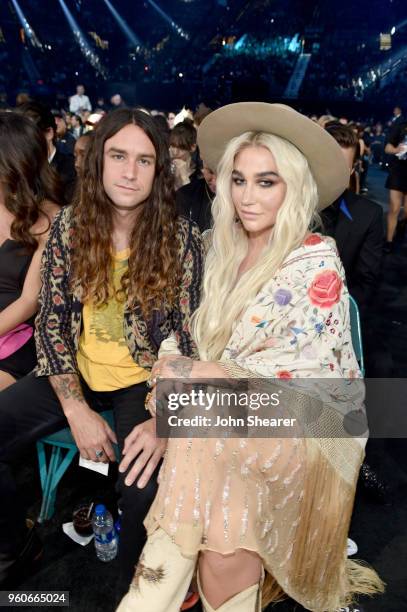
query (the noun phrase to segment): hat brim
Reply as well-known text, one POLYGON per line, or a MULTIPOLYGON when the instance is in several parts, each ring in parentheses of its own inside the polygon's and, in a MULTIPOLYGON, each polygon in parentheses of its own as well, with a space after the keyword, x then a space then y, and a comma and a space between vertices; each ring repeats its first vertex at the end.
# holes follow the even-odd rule
POLYGON ((228 105, 218 109, 205 118, 198 129, 198 144, 201 156, 207 166, 215 171, 228 143, 233 138, 247 132, 264 132, 284 138, 300 150, 308 161, 312 174, 317 185, 319 199, 318 210, 324 209, 336 200, 348 186, 350 178, 350 172, 339 145, 330 134, 313 121, 286 105, 257 102, 243 102, 228 105))

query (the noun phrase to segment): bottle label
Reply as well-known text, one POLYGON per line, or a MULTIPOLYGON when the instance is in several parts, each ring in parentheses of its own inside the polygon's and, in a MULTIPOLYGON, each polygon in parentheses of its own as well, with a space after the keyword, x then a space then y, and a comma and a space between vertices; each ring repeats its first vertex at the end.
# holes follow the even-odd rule
POLYGON ((112 542, 115 537, 115 532, 113 528, 110 532, 106 533, 99 534, 95 534, 95 539, 98 543, 103 544, 108 544, 112 542))

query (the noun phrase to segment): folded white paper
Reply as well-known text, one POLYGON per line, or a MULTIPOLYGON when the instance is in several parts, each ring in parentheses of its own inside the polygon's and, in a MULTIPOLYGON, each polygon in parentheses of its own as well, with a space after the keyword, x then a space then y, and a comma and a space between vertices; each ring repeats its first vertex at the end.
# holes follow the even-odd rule
POLYGON ((105 463, 93 461, 85 459, 80 456, 79 459, 79 466, 92 470, 106 476, 108 475, 109 467, 109 463, 105 463))
POLYGON ((65 534, 69 537, 75 542, 83 546, 87 545, 93 538, 94 536, 93 534, 89 536, 83 536, 77 533, 74 527, 72 522, 69 522, 62 525, 63 530, 65 534))

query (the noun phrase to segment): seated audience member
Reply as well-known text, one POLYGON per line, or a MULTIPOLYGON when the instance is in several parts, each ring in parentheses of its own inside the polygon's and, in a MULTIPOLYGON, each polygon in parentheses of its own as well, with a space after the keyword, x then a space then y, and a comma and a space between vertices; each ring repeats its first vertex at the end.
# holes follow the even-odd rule
POLYGON ((79 115, 82 121, 82 125, 84 126, 84 131, 86 131, 88 130, 87 123, 89 119, 92 114, 91 111, 85 110, 83 110, 79 115))
POLYGON ((203 178, 199 178, 177 190, 176 195, 176 200, 179 212, 196 223, 201 231, 203 232, 212 226, 212 221, 211 206, 216 193, 216 173, 203 162, 202 172, 203 178))
POLYGON ((121 95, 121 94, 118 93, 111 96, 110 101, 112 111, 113 110, 126 107, 126 104, 121 95))
POLYGON ((78 178, 82 178, 83 172, 84 163, 85 155, 89 146, 90 139, 92 136, 92 132, 87 132, 78 138, 75 143, 74 152, 75 164, 75 168, 78 178))
POLYGON ((77 114, 73 114, 71 117, 70 121, 71 131, 75 139, 77 139, 83 134, 84 130, 81 117, 77 114))
POLYGON ((196 151, 196 138, 197 132, 191 121, 187 120, 177 124, 172 130, 169 137, 169 146, 170 154, 173 165, 175 177, 175 185, 177 189, 187 184, 200 177, 200 172, 196 158, 194 160, 194 155, 196 151))
MULTIPOLYGON (((366 360, 367 375, 383 375, 382 364, 383 355, 387 350, 377 338, 369 319, 369 305, 379 284, 383 251, 384 228, 382 208, 378 204, 347 189, 334 204, 327 208, 321 215, 326 233, 335 238, 339 254, 344 266, 349 292, 356 300, 362 320, 362 329, 366 360)), ((352 176, 354 170, 357 153, 360 147, 357 133, 350 125, 330 124, 326 129, 339 144, 352 176)), ((363 489, 371 499, 382 502, 388 498, 388 492, 378 473, 364 460, 360 471, 359 480, 363 489)), ((373 445, 370 440, 367 449, 373 445)))
POLYGON ((54 114, 56 125, 56 134, 55 145, 57 149, 62 153, 66 155, 72 155, 74 150, 75 142, 75 138, 72 133, 68 130, 65 118, 62 113, 54 112, 54 114))
POLYGON ((141 452, 135 465, 119 474, 117 486, 122 514, 119 557, 121 575, 117 582, 118 596, 127 589, 145 539, 143 520, 156 492, 158 467, 166 442, 156 438, 156 421, 145 409, 146 383, 161 346, 170 335, 182 355, 193 356, 197 353, 188 331, 190 316, 199 303, 203 261, 203 250, 198 227, 177 214, 168 148, 152 118, 144 113, 121 108, 103 118, 93 132, 85 159, 79 194, 73 205, 63 209, 54 222, 42 262, 42 286, 36 332, 38 363, 36 371, 0 393, 0 527, 0 579, 6 583, 30 557, 25 545, 32 535, 24 530, 25 518, 12 473, 12 467, 18 458, 36 439, 68 425, 82 457, 102 462, 115 461, 112 443, 118 441, 120 453, 136 445, 141 452), (98 412, 114 408, 116 435, 98 412), (18 428, 14 424, 18 413, 18 428))
POLYGON ((170 111, 167 115, 167 121, 169 129, 171 130, 174 128, 174 124, 176 115, 174 112, 170 111))
POLYGON ((0 112, 0 319, 0 391, 30 372, 35 366, 37 361, 33 334, 34 316, 37 310, 40 285, 40 267, 41 257, 54 215, 59 209, 57 203, 61 195, 57 179, 48 164, 46 143, 40 131, 29 119, 14 112, 0 112))
POLYGON ((104 97, 100 96, 97 99, 96 105, 95 106, 95 110, 96 112, 101 111, 105 112, 104 113, 108 111, 108 108, 105 102, 105 101, 104 97))
POLYGON ((44 134, 47 143, 48 151, 48 159, 49 163, 59 176, 62 184, 65 203, 70 203, 74 192, 76 176, 75 172, 73 155, 64 153, 55 147, 57 128, 55 119, 50 110, 41 104, 34 102, 30 102, 20 106, 18 111, 32 119, 44 134))
POLYGON ((199 126, 205 118, 206 117, 212 112, 211 108, 207 107, 205 103, 201 102, 197 107, 194 114, 194 125, 198 130, 199 126))
MULTIPOLYGON (((340 257, 344 266, 349 292, 355 299, 362 313, 372 298, 380 276, 384 236, 383 213, 381 206, 346 189, 334 203, 323 211, 322 218, 324 231, 335 239, 340 257)), ((327 131, 339 144, 348 166, 350 177, 354 171, 354 167, 359 144, 357 135, 350 127, 339 124, 329 124, 327 131)))

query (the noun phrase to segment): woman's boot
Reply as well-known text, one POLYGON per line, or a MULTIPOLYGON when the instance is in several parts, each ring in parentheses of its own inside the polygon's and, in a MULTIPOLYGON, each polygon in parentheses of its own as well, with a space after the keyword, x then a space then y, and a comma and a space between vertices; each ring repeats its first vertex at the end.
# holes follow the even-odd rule
POLYGON ((117 612, 137 612, 146 611, 163 612, 179 612, 190 584, 196 566, 197 556, 190 558, 184 557, 165 531, 160 528, 149 537, 140 558, 129 590, 117 608, 117 612))

